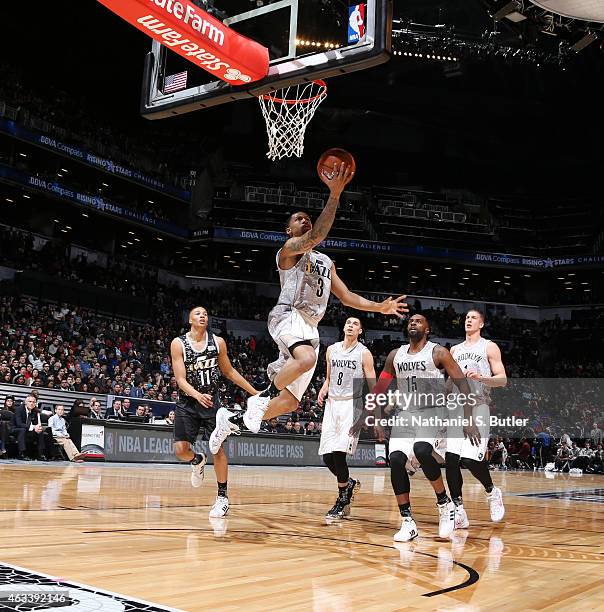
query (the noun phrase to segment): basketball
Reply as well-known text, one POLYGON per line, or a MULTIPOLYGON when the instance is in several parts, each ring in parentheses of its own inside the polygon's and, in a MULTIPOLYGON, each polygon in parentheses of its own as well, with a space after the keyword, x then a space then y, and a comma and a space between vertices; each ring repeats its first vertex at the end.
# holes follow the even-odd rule
MULTIPOLYGON (((317 166, 317 171, 320 177, 321 177, 324 172, 330 179, 334 174, 334 170, 337 164, 344 163, 350 166, 353 174, 356 170, 356 163, 354 158, 351 153, 343 149, 337 148, 333 148, 324 152, 320 157, 317 166)), ((348 181, 352 180, 352 174, 348 181)))

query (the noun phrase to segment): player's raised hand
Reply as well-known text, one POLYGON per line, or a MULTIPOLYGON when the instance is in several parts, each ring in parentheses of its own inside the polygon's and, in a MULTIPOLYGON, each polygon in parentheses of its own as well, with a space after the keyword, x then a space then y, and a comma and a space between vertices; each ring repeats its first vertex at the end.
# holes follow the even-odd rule
POLYGON ((402 319, 405 313, 409 312, 408 304, 402 301, 406 299, 406 294, 395 299, 390 297, 380 303, 379 312, 385 315, 395 315, 402 319))
POLYGON ((320 178, 329 188, 332 196, 339 197, 347 184, 352 178, 354 174, 350 165, 343 163, 335 163, 332 171, 330 172, 324 169, 320 173, 320 178))

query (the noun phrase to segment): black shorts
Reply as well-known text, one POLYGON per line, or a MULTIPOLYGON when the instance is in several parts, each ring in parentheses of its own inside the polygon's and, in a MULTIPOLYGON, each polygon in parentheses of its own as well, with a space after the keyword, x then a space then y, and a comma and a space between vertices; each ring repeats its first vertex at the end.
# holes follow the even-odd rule
POLYGON ((216 416, 217 408, 207 409, 194 400, 182 402, 180 401, 176 404, 174 428, 174 439, 176 442, 187 441, 194 445, 199 434, 203 441, 209 441, 210 435, 216 426, 216 416))

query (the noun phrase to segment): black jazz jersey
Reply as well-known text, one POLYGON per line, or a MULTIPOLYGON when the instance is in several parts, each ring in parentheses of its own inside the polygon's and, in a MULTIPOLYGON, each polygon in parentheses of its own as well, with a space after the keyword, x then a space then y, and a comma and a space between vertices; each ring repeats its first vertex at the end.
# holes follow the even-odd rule
MULTIPOLYGON (((219 389, 219 382, 221 374, 218 363, 219 348, 214 334, 207 332, 207 347, 202 351, 198 351, 194 350, 188 337, 188 333, 183 335, 178 338, 183 346, 183 352, 186 375, 186 380, 191 386, 201 393, 208 394, 215 396, 219 389)), ((189 396, 181 389, 179 389, 179 402, 186 403, 190 400, 189 396)))

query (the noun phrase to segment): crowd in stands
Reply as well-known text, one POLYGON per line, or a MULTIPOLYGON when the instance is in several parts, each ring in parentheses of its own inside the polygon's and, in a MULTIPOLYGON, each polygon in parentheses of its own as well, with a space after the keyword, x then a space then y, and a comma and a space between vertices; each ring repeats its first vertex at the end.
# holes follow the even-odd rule
POLYGON ((54 87, 45 87, 43 96, 38 94, 39 90, 27 81, 28 76, 20 73, 15 67, 4 63, 0 68, 0 109, 5 105, 14 108, 17 114, 13 118, 20 124, 43 132, 67 143, 84 148, 92 153, 109 158, 168 183, 183 186, 183 177, 188 177, 194 159, 199 159, 199 135, 180 131, 178 138, 174 137, 173 128, 157 125, 151 131, 147 125, 116 127, 114 116, 112 122, 104 122, 101 116, 97 116, 94 121, 90 121, 90 105, 88 101, 54 87))
POLYGON ((491 469, 544 470, 558 472, 568 472, 598 474, 604 474, 604 461, 603 434, 597 423, 594 423, 588 438, 581 438, 577 440, 572 440, 569 434, 563 434, 559 439, 551 436, 549 429, 541 432, 533 438, 524 437, 520 439, 499 437, 490 439, 487 451, 487 458, 491 469))

